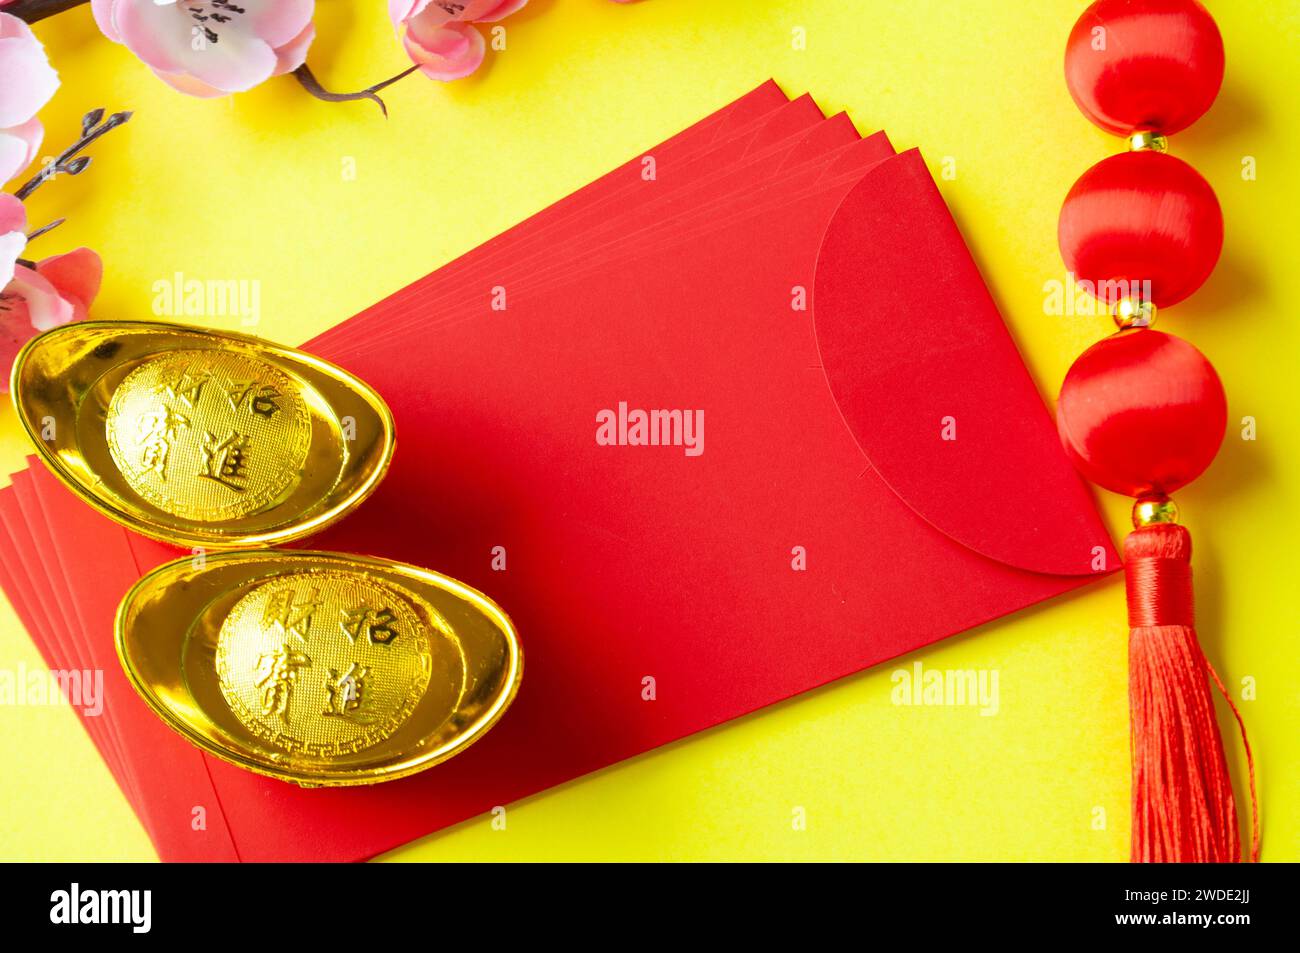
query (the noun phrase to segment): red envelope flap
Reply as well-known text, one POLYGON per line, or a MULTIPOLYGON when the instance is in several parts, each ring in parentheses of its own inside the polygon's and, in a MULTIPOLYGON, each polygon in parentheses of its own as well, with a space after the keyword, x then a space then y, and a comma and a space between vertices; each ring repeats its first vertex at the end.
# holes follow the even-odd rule
POLYGON ((876 165, 845 198, 826 230, 819 255, 814 286, 814 325, 822 362, 835 401, 854 438, 881 477, 912 509, 946 535, 982 555, 1021 569, 1065 576, 1117 569, 1120 563, 1088 491, 1060 448, 1057 432, 961 236, 918 151, 911 150, 876 165), (1105 553, 1104 570, 1098 570, 1097 546, 1105 553))

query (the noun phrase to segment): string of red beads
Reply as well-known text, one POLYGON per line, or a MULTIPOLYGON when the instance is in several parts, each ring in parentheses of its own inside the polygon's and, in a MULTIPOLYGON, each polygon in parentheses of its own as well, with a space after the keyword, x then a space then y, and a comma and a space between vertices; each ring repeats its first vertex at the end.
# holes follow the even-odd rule
POLYGON ((1113 310, 1121 331, 1092 346, 1074 362, 1063 383, 1058 404, 1058 428, 1067 453, 1084 476, 1109 490, 1138 498, 1124 549, 1128 608, 1132 817, 1131 860, 1235 862, 1241 853, 1232 785, 1207 674, 1220 689, 1240 724, 1247 761, 1253 820, 1250 857, 1259 857, 1259 819, 1251 754, 1239 713, 1198 644, 1193 617, 1190 534, 1176 523, 1179 511, 1167 495, 1199 476, 1215 457, 1225 435, 1227 411, 1223 385, 1209 362, 1192 344, 1151 328, 1157 310, 1179 302, 1201 287, 1218 260, 1223 241, 1223 216, 1211 186, 1189 165, 1167 154, 1167 135, 1193 123, 1212 103, 1223 81, 1223 43, 1211 15, 1195 0, 1098 0, 1078 19, 1067 45, 1064 70, 1071 95, 1088 118, 1107 131, 1129 137, 1129 152, 1102 160, 1080 176, 1063 203, 1057 233, 1063 259, 1075 277, 1113 310))
POLYGON ((1069 36, 1064 70, 1069 91, 1083 113, 1103 130, 1129 138, 1130 151, 1101 160, 1080 177, 1064 200, 1057 231, 1061 254, 1071 274, 1113 311, 1121 330, 1081 354, 1064 379, 1058 405, 1058 426, 1065 448, 1085 477, 1110 490, 1142 499, 1161 498, 1196 478, 1212 462, 1223 440, 1227 417, 1225 393, 1213 366, 1193 346, 1173 336, 1149 329, 1157 310, 1178 303, 1199 288, 1217 264, 1223 241, 1223 216, 1213 189, 1189 164, 1166 153, 1166 136, 1190 125, 1208 109, 1222 84, 1225 52, 1215 20, 1197 0, 1098 0, 1083 13, 1069 36))

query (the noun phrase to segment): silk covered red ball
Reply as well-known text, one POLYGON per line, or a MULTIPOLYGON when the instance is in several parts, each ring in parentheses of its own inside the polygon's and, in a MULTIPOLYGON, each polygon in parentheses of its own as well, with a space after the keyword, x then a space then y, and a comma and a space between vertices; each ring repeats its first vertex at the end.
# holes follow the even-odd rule
POLYGON ((1211 14, 1196 0, 1098 0, 1083 13, 1070 34, 1065 55, 1065 79, 1076 104, 1091 121, 1110 133, 1127 136, 1136 131, 1152 131, 1168 135, 1188 127, 1210 107, 1222 84, 1225 57, 1222 39, 1211 14))
POLYGON ((1175 336, 1148 328, 1120 332, 1099 342, 1080 355, 1067 374, 1060 393, 1057 410, 1058 430, 1067 453, 1084 477, 1109 490, 1132 497, 1171 493, 1198 477, 1211 464, 1224 438, 1227 419, 1226 400, 1222 384, 1212 365, 1194 346, 1175 336))
POLYGON ((1118 153, 1095 164, 1080 177, 1065 198, 1058 223, 1058 239, 1062 257, 1070 273, 1100 300, 1112 306, 1119 297, 1141 297, 1162 308, 1186 298, 1204 282, 1218 261, 1224 238, 1222 212, 1212 187, 1194 168, 1176 157, 1152 151, 1118 153))

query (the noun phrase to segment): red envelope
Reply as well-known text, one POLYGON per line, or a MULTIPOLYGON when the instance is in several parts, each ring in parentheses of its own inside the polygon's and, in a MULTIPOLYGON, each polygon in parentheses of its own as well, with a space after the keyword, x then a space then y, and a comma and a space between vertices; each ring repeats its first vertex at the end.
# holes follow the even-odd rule
MULTIPOLYGON (((511 283, 507 310, 490 311, 486 299, 418 315, 417 296, 400 293, 365 313, 375 335, 330 334, 311 348, 369 380, 386 396, 397 418, 399 446, 391 474, 373 498, 310 546, 385 555, 447 572, 489 593, 515 618, 528 660, 520 696, 497 727, 463 755, 418 776, 366 789, 305 790, 250 774, 203 755, 163 727, 137 698, 113 685, 113 715, 164 859, 358 859, 1067 591, 1119 565, 1087 491, 1060 452, 1053 424, 923 163, 914 151, 888 159, 887 142, 866 140, 746 182, 746 201, 675 206, 668 223, 628 210, 644 241, 569 239, 555 253, 572 264, 536 270, 511 283), (639 441, 638 410, 679 411, 660 418, 655 440, 639 441), (205 831, 191 829, 195 806, 204 807, 205 831)), ((116 601, 141 572, 177 553, 108 523, 45 476, 36 483, 63 572, 74 582, 86 631, 102 661, 116 601)))
MULTIPOLYGON (((1051 421, 919 156, 912 152, 874 167, 840 208, 847 187, 830 187, 729 223, 698 243, 643 255, 578 283, 511 297, 508 310, 430 326, 369 354, 325 353, 395 395, 400 449, 387 482, 364 508, 314 544, 372 552, 445 568, 497 597, 518 622, 529 660, 523 689, 510 716, 474 750, 411 783, 436 823, 449 823, 1003 615, 1091 579, 1098 548, 1108 568, 1119 565, 1085 488, 1060 453, 1051 421), (598 446, 595 415, 620 405, 705 411, 704 452, 691 457, 682 446, 598 446), (888 372, 893 391, 872 409, 825 373, 863 341, 883 355, 865 374, 888 372), (891 475, 910 496, 901 499, 858 446, 872 447, 877 428, 906 442, 913 481, 891 475), (822 239, 826 308, 815 294, 816 318, 791 308, 793 287, 811 288, 822 239), (887 242, 891 270, 883 280, 862 265, 887 242), (896 288, 930 287, 911 310, 895 306, 896 288), (945 385, 956 353, 972 368, 945 385), (490 568, 494 546, 508 554, 504 573, 490 568), (956 416, 957 441, 941 439, 948 415, 956 416), (644 678, 656 679, 656 701, 641 698, 644 678), (842 251, 844 234, 857 236, 857 258, 842 251), (807 556, 807 570, 792 569, 796 546, 807 556), (962 510, 956 524, 931 504, 962 510), (836 333, 856 322, 846 343, 836 333)), ((322 832, 337 827, 354 798, 309 798, 280 790, 258 808, 322 832)), ((397 843, 415 831, 401 816, 401 793, 380 788, 364 797, 397 843)), ((224 801, 245 804, 260 785, 244 775, 224 801)))
MULTIPOLYGON (((52 598, 46 586, 45 569, 30 537, 12 485, 0 489, 0 583, 8 594, 17 616, 27 630, 49 670, 77 673, 79 679, 96 668, 80 654, 71 641, 70 630, 62 611, 67 605, 52 598)), ((123 770, 109 722, 102 709, 97 715, 87 713, 86 699, 68 698, 80 721, 104 757, 105 762, 134 809, 140 810, 138 794, 133 781, 123 770)), ((46 546, 52 560, 53 551, 46 546)))
MULTIPOLYGON (((13 475, 13 484, 0 490, 0 571, 16 611, 49 668, 78 673, 79 678, 97 668, 80 649, 80 641, 73 638, 72 601, 53 590, 48 572, 56 557, 38 506, 31 493, 31 472, 23 471, 13 475)), ((138 793, 131 778, 123 772, 118 743, 110 719, 103 715, 110 706, 101 697, 99 714, 88 715, 84 704, 74 704, 73 708, 133 807, 139 810, 138 793)))
POLYGON ((310 346, 344 349, 353 354, 374 350, 433 323, 448 323, 483 313, 483 305, 499 290, 514 294, 585 277, 598 282, 605 271, 623 268, 623 258, 665 248, 675 249, 740 216, 748 216, 771 205, 786 208, 832 176, 844 188, 858 179, 864 170, 894 152, 883 131, 861 140, 842 114, 721 169, 705 167, 703 178, 690 180, 675 190, 650 189, 654 196, 628 208, 611 228, 600 231, 577 230, 551 251, 548 262, 536 261, 530 268, 501 266, 460 288, 454 296, 427 303, 421 296, 398 294, 358 317, 354 335, 313 340, 310 346))

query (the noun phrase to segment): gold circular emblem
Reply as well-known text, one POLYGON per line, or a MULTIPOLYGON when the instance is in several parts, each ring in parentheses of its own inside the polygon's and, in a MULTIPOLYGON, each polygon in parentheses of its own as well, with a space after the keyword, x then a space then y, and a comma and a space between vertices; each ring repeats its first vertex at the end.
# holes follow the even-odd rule
POLYGON ((172 350, 139 365, 122 380, 113 393, 106 419, 106 435, 113 460, 131 488, 149 503, 174 516, 205 522, 239 519, 276 503, 298 482, 311 440, 311 419, 297 384, 280 368, 243 354, 216 350, 172 350))
POLYGON ((222 695, 239 721, 262 741, 293 754, 321 758, 356 753, 388 739, 404 723, 428 689, 432 664, 429 636, 412 604, 402 593, 363 574, 333 571, 295 573, 265 581, 239 600, 221 625, 216 652, 216 668, 222 695))

